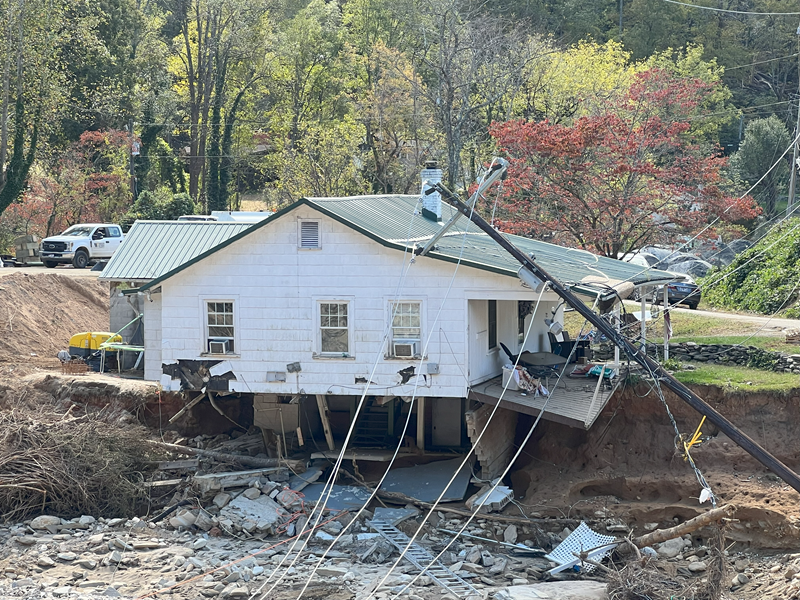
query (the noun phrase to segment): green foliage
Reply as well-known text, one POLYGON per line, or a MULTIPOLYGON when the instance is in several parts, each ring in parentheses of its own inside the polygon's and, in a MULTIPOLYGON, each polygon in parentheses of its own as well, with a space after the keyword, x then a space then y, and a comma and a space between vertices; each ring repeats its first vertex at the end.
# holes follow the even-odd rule
POLYGON ((737 256, 729 266, 723 269, 715 269, 699 282, 704 288, 703 297, 710 305, 729 309, 750 311, 765 314, 772 314, 793 306, 800 297, 798 286, 800 279, 800 219, 795 218, 783 222, 752 247, 737 256))
POLYGON ((142 191, 130 211, 123 217, 123 221, 128 224, 136 220, 174 220, 183 215, 195 214, 196 207, 187 193, 172 194, 168 188, 162 187, 155 191, 142 191))
POLYGON ((753 348, 748 351, 748 360, 747 365, 749 368, 766 370, 772 370, 776 364, 778 360, 774 353, 769 352, 759 348, 753 348))
POLYGON ((791 137, 783 121, 774 115, 752 121, 746 127, 743 141, 738 150, 730 159, 730 169, 739 178, 748 184, 754 184, 760 180, 756 189, 756 196, 764 210, 765 216, 769 219, 775 216, 779 191, 783 189, 789 171, 786 161, 780 161, 775 169, 769 170, 778 155, 790 144, 791 137))
POLYGON ((669 371, 680 371, 682 368, 682 363, 679 359, 671 358, 662 362, 663 368, 669 371))

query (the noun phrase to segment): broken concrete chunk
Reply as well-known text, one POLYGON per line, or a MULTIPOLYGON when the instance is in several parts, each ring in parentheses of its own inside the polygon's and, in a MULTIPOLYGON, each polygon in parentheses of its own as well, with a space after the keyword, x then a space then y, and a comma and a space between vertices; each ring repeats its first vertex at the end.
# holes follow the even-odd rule
POLYGON ((216 494, 212 502, 215 506, 220 509, 224 508, 232 498, 231 495, 223 492, 216 494))
POLYGON ((51 526, 56 526, 61 524, 61 519, 58 517, 45 515, 41 515, 33 519, 30 524, 30 528, 37 530, 42 530, 46 529, 51 526))
POLYGON ((169 522, 172 527, 176 528, 180 527, 187 528, 191 526, 195 523, 196 518, 195 514, 189 511, 184 511, 179 514, 171 518, 170 518, 169 522))
POLYGON ((505 543, 515 544, 517 540, 518 535, 518 531, 516 525, 510 524, 505 530, 503 535, 505 543))
POLYGON ((251 487, 247 489, 241 494, 245 497, 249 499, 254 500, 261 495, 261 490, 255 487, 251 487))

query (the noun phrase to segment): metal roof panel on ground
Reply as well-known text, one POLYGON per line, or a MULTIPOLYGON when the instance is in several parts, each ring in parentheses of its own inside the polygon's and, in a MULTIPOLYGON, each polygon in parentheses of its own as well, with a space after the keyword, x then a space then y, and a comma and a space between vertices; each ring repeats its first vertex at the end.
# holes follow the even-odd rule
MULTIPOLYGON (((405 195, 365 196, 342 198, 307 198, 308 202, 365 232, 392 244, 413 247, 436 234, 443 225, 417 214, 421 208, 419 196, 405 195)), ((622 281, 630 281, 635 285, 676 280, 676 275, 663 271, 645 268, 621 261, 595 255, 586 251, 568 248, 519 236, 507 234, 508 239, 526 253, 532 254, 541 267, 564 283, 575 285, 590 283, 614 285, 622 281)), ((464 264, 498 272, 516 275, 520 264, 463 216, 427 256, 458 261, 459 255, 464 264)), ((457 211, 443 202, 442 207, 442 221, 446 222, 457 211)))
POLYGON ((173 271, 203 253, 253 226, 253 222, 220 222, 136 221, 126 236, 121 246, 114 254, 100 276, 101 280, 120 280, 131 281, 152 280, 173 271))

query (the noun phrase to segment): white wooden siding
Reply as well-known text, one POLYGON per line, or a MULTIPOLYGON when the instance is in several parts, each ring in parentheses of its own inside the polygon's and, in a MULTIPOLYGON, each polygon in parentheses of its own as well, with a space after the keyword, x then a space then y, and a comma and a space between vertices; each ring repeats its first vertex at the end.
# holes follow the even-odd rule
POLYGON ((145 350, 144 365, 144 376, 145 380, 159 381, 162 373, 162 312, 161 308, 162 294, 151 294, 140 299, 140 304, 144 309, 143 323, 144 329, 144 346, 145 350))
MULTIPOLYGON (((229 383, 233 391, 261 393, 358 394, 363 388, 356 380, 357 376, 371 380, 370 394, 411 395, 415 379, 401 386, 398 371, 411 365, 419 367, 419 360, 386 359, 387 298, 394 298, 403 266, 411 256, 389 249, 308 207, 301 207, 162 283, 162 356, 149 355, 149 363, 204 358, 204 320, 198 297, 236 298, 237 342, 235 355, 230 357, 237 380, 229 383), (316 299, 349 298, 352 339, 349 358, 315 357, 318 320, 316 299), (298 218, 319 219, 322 247, 317 251, 298 250, 298 218), (302 372, 288 375, 285 383, 266 382, 267 371, 286 371, 286 364, 299 361, 302 372), (378 367, 372 372, 377 357, 378 367)), ((455 264, 418 256, 408 270, 398 299, 423 299, 423 345, 430 338, 420 373, 426 373, 426 362, 439 363, 439 374, 418 379, 418 396, 462 397, 466 394, 467 336, 467 303, 469 298, 502 298, 509 302, 498 302, 498 318, 505 313, 509 322, 498 323, 498 338, 516 349, 516 299, 535 300, 539 295, 522 286, 518 279, 462 266, 437 320, 455 264)), ((146 378, 157 379, 152 368, 146 378)), ((493 362, 498 373, 502 360, 493 362)), ((546 294, 545 300, 555 300, 554 294, 546 294)))

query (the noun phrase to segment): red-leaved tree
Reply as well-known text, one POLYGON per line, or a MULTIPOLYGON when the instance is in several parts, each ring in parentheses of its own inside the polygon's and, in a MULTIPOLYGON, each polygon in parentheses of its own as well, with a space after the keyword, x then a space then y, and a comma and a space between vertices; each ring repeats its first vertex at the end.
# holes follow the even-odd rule
POLYGON ((719 218, 705 233, 712 236, 724 225, 754 219, 761 211, 750 196, 738 200, 725 193, 721 171, 727 160, 691 135, 691 116, 712 88, 701 80, 672 78, 666 71, 653 69, 638 74, 632 84, 605 113, 577 119, 570 125, 518 120, 493 124, 490 131, 501 151, 510 157, 511 166, 498 206, 500 219, 495 222, 504 230, 586 250, 615 258, 648 244, 670 242, 683 235, 696 233, 719 218))

